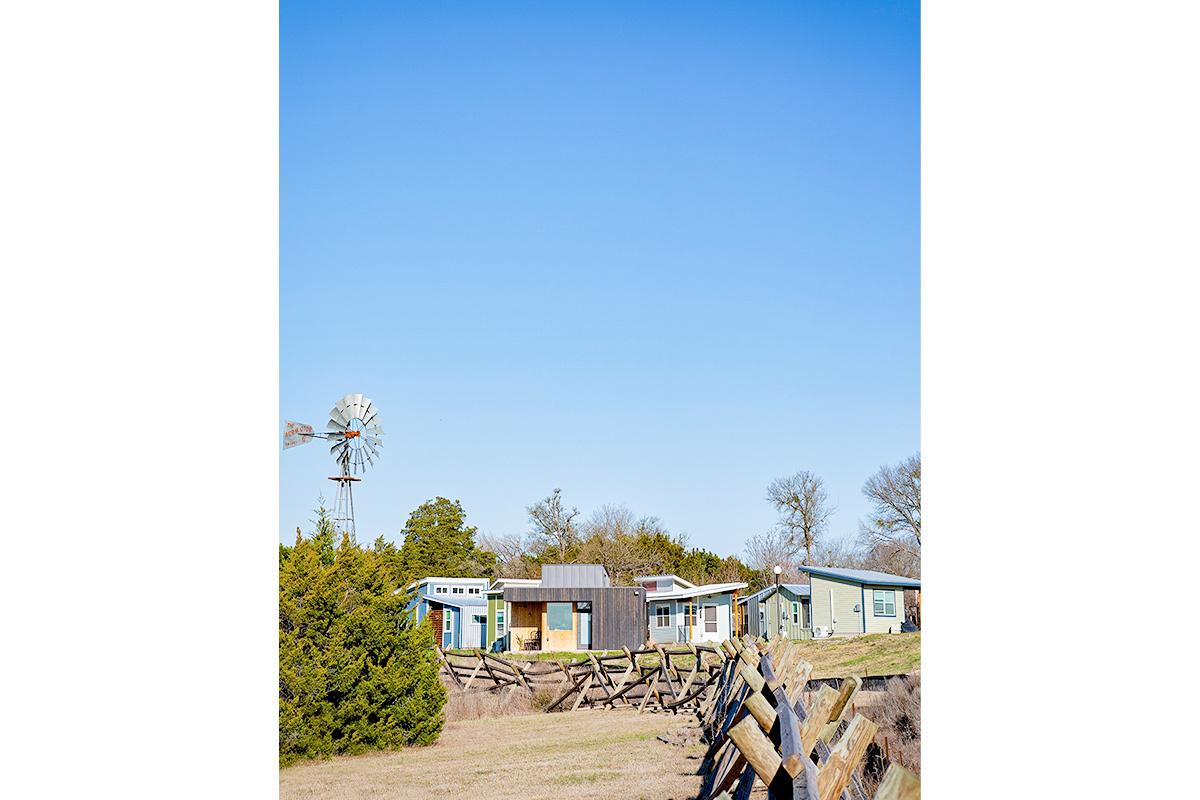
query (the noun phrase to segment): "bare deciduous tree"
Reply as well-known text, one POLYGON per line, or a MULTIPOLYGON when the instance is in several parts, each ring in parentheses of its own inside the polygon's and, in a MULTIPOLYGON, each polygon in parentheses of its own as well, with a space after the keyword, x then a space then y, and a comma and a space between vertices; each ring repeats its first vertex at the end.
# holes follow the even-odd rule
POLYGON ((797 548, 803 547, 806 554, 804 564, 812 564, 812 553, 817 537, 825 531, 829 518, 837 508, 830 503, 821 478, 807 471, 801 471, 791 476, 777 479, 770 484, 767 491, 767 499, 783 516, 779 522, 797 548))
POLYGON ((519 534, 499 535, 484 534, 477 537, 480 547, 496 555, 495 578, 537 578, 531 559, 527 557, 528 551, 524 537, 519 534))
POLYGON ((874 548, 879 547, 888 552, 905 552, 919 559, 921 543, 921 493, 920 486, 921 464, 919 453, 894 466, 884 465, 864 483, 863 493, 873 505, 872 513, 864 526, 864 536, 874 548))
POLYGON ((798 582, 800 574, 795 565, 797 549, 793 540, 784 529, 775 529, 762 534, 751 536, 747 541, 745 546, 746 562, 748 566, 761 574, 765 584, 773 584, 775 579, 773 568, 777 565, 782 567, 781 581, 798 582))
POLYGON ((565 509, 562 503, 561 490, 556 487, 550 496, 527 508, 530 521, 533 527, 532 535, 539 544, 554 551, 560 562, 566 562, 570 548, 578 541, 578 532, 574 521, 579 513, 577 508, 565 509))
POLYGON ((821 541, 814 549, 812 566, 825 567, 854 568, 867 568, 863 551, 851 538, 843 538, 821 541))

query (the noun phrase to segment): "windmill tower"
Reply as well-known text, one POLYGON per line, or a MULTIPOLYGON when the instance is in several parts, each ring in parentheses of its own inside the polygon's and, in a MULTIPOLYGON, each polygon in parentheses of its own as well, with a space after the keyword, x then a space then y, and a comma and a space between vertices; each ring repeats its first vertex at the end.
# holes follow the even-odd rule
POLYGON ((316 433, 310 425, 289 421, 285 422, 284 449, 309 442, 314 438, 321 438, 331 442, 330 453, 339 467, 338 474, 328 479, 338 483, 332 515, 336 531, 349 533, 353 539, 356 535, 353 496, 353 484, 362 480, 356 475, 363 472, 378 459, 384 431, 379 423, 378 409, 372 401, 361 394, 348 394, 336 402, 332 409, 324 433, 316 433))

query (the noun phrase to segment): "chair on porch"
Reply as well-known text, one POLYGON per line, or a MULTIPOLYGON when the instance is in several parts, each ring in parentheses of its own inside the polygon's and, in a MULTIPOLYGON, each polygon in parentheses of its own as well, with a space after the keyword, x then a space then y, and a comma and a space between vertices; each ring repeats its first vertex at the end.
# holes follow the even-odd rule
POLYGON ((533 629, 532 634, 526 639, 521 642, 521 650, 541 650, 541 634, 540 629, 533 629))

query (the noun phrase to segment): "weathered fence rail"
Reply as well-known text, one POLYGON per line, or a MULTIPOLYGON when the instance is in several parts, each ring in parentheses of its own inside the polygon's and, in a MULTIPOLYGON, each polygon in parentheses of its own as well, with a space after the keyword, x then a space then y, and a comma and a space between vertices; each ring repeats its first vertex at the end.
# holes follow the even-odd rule
MULTIPOLYGON (((856 772, 874 739, 878 727, 862 714, 854 712, 853 699, 863 684, 856 676, 843 679, 838 688, 823 684, 816 693, 805 693, 812 669, 789 640, 781 638, 767 642, 733 639, 721 644, 726 657, 710 697, 697 711, 709 747, 702 768, 704 780, 700 797, 709 800, 746 800, 758 780, 767 787, 768 798, 799 800, 866 800, 866 794, 856 772)), ((920 796, 920 779, 902 766, 890 763, 873 800, 914 800, 920 796)))
POLYGON ((506 692, 510 695, 523 690, 531 694, 541 686, 558 691, 545 710, 551 712, 560 709, 635 707, 641 712, 649 710, 698 710, 720 675, 720 670, 727 657, 719 648, 700 645, 687 645, 682 647, 657 646, 605 655, 587 653, 578 660, 531 661, 501 658, 477 649, 470 656, 437 648, 443 666, 442 671, 457 688, 464 692, 506 692))
MULTIPOLYGON (((748 637, 723 641, 720 646, 656 646, 604 655, 588 653, 578 660, 535 661, 509 660, 476 649, 471 656, 438 649, 448 679, 464 692, 533 692, 545 686, 554 694, 545 711, 634 707, 640 711, 693 712, 700 721, 702 738, 708 745, 702 764, 701 800, 747 800, 757 781, 766 787, 769 800, 869 800, 857 772, 875 738, 878 726, 856 709, 854 699, 864 687, 863 677, 812 680, 812 665, 802 658, 800 648, 784 637, 765 642, 748 637)), ((882 758, 887 768, 872 800, 919 800, 920 778, 899 763, 887 763, 886 743, 882 758)))

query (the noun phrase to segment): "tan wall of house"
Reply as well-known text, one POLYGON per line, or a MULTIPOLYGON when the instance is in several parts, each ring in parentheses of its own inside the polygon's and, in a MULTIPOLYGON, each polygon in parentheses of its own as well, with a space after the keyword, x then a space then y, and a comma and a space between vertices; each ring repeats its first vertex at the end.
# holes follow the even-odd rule
POLYGON ((510 650, 516 651, 522 649, 521 642, 531 639, 543 626, 544 604, 540 603, 529 603, 511 602, 510 650))
POLYGON ((860 584, 843 581, 821 576, 811 575, 812 622, 814 627, 823 626, 833 629, 834 635, 857 635, 863 632, 863 610, 854 611, 855 604, 861 606, 863 602, 862 589, 860 584))
POLYGON ((867 633, 899 633, 901 626, 905 620, 904 595, 904 589, 897 587, 876 586, 866 585, 864 588, 866 604, 864 608, 866 613, 867 633), (893 617, 883 616, 876 617, 874 613, 874 590, 894 592, 895 609, 896 613, 893 617))

